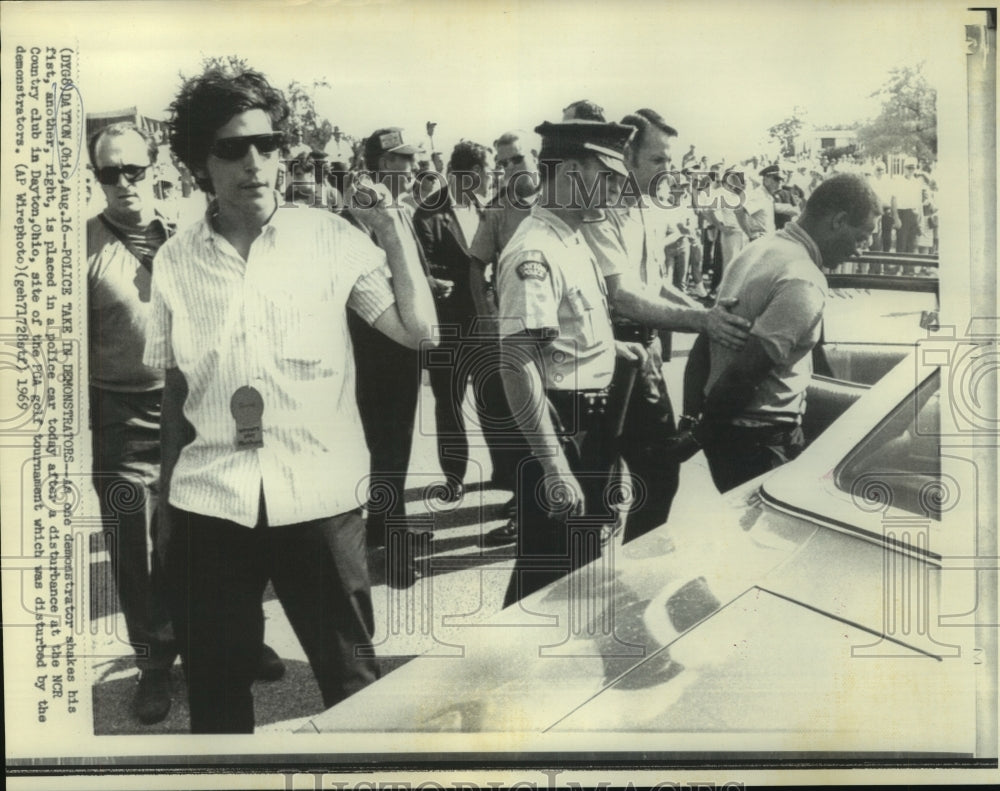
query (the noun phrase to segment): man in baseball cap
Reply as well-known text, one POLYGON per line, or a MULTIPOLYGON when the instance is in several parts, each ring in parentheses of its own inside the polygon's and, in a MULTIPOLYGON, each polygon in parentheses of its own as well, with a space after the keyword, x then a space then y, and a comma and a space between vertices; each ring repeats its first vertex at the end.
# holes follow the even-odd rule
POLYGON ((378 173, 381 179, 397 199, 404 195, 409 195, 416 169, 416 155, 422 152, 421 145, 409 142, 404 136, 404 130, 399 127, 389 127, 376 130, 365 140, 364 147, 365 162, 368 169, 378 173))

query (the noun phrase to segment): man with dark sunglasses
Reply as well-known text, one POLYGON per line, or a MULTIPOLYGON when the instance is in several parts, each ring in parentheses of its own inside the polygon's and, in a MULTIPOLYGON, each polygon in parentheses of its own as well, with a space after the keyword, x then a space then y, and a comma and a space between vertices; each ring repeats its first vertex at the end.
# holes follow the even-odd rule
POLYGON ((132 703, 133 714, 147 725, 164 720, 171 706, 170 669, 177 655, 169 616, 161 564, 162 536, 158 530, 159 433, 164 370, 142 364, 148 315, 152 257, 175 229, 156 209, 152 171, 158 150, 152 138, 133 124, 122 121, 98 131, 89 141, 88 150, 93 171, 107 202, 105 209, 87 222, 90 404, 93 456, 93 483, 98 496, 120 604, 139 670, 139 679, 132 703))
POLYGON ((166 561, 173 624, 180 634, 193 733, 251 733, 254 727, 252 654, 263 639, 262 597, 268 579, 308 658, 326 706, 332 706, 379 677, 372 644, 374 617, 358 492, 370 471, 355 392, 355 373, 347 322, 348 308, 394 341, 414 348, 434 339, 434 304, 414 248, 383 191, 368 188, 366 221, 382 248, 336 215, 295 206, 278 210, 279 133, 290 112, 283 95, 255 70, 233 73, 214 68, 185 82, 171 107, 171 150, 212 197, 206 216, 167 242, 158 254, 151 292, 152 314, 144 362, 166 368, 163 410, 163 482, 171 530, 166 561))
MULTIPOLYGON (((87 221, 88 263, 90 398, 95 488, 99 496, 103 519, 111 534, 110 552, 116 568, 116 586, 130 641, 136 648, 139 679, 131 708, 139 720, 150 725, 165 719, 171 706, 170 669, 178 653, 170 621, 162 565, 167 533, 159 513, 160 421, 164 371, 143 365, 153 257, 175 229, 156 204, 154 172, 159 149, 150 135, 130 122, 120 122, 98 131, 89 142, 90 164, 106 198, 106 210, 87 221)), ((262 647, 255 677, 275 681, 285 673, 284 663, 268 645, 262 647)))

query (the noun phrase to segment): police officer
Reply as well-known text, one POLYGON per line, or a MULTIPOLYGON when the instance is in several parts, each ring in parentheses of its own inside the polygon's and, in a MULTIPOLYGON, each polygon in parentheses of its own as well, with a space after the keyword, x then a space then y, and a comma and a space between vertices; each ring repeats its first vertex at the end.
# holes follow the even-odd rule
POLYGON ((663 247, 673 220, 673 209, 660 208, 656 197, 659 186, 667 177, 670 160, 670 145, 677 132, 654 110, 641 109, 622 120, 638 130, 627 146, 625 160, 630 174, 628 190, 622 195, 622 206, 611 208, 584 223, 580 231, 593 250, 607 282, 614 315, 615 338, 640 343, 646 350, 637 380, 629 391, 625 384, 631 374, 629 360, 619 358, 615 377, 616 389, 631 396, 620 445, 621 454, 629 468, 633 501, 625 526, 624 541, 631 540, 665 523, 679 484, 679 463, 667 454, 675 433, 675 419, 662 371, 663 355, 659 331, 670 330, 707 333, 714 342, 736 349, 745 342, 749 323, 719 306, 706 310, 671 285, 663 247))
MULTIPOLYGON (((593 201, 616 199, 626 172, 622 152, 634 128, 624 125, 579 121, 541 124, 535 131, 543 137, 540 155, 542 179, 540 199, 506 246, 498 266, 499 325, 504 383, 514 416, 532 452, 518 472, 519 533, 515 568, 505 599, 505 607, 600 555, 600 528, 614 521, 604 501, 615 460, 608 433, 615 416, 608 415, 608 389, 614 372, 616 352, 605 283, 593 253, 578 232, 586 212, 593 210, 593 201)), ((639 355, 641 348, 623 343, 621 353, 639 355)))

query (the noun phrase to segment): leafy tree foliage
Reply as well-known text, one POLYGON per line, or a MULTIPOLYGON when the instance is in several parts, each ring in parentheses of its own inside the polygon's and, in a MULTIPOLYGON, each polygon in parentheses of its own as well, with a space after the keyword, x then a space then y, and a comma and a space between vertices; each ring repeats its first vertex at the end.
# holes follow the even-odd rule
POLYGON ((923 72, 923 64, 892 69, 889 78, 883 86, 872 95, 882 98, 882 110, 880 115, 859 129, 858 139, 868 155, 881 156, 888 154, 907 154, 926 161, 936 160, 937 145, 936 91, 928 82, 923 72))
POLYGON ((790 116, 769 128, 768 133, 770 138, 778 141, 781 146, 781 157, 791 157, 796 154, 796 140, 804 127, 803 112, 797 105, 790 116))

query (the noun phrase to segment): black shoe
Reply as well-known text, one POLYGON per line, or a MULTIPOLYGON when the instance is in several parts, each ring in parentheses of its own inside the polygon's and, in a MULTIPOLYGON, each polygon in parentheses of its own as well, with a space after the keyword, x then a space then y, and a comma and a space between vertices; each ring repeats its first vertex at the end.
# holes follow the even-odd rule
POLYGON ((280 679, 284 676, 286 668, 283 662, 276 652, 266 644, 263 643, 260 658, 256 674, 257 680, 270 681, 275 681, 280 679))
POLYGON ((142 724, 155 724, 165 719, 171 707, 171 694, 170 673, 169 669, 154 669, 141 672, 133 702, 133 711, 142 724))
POLYGON ((483 544, 487 546, 500 546, 516 542, 517 538, 517 523, 515 519, 510 519, 502 526, 494 529, 490 531, 483 536, 483 544))

